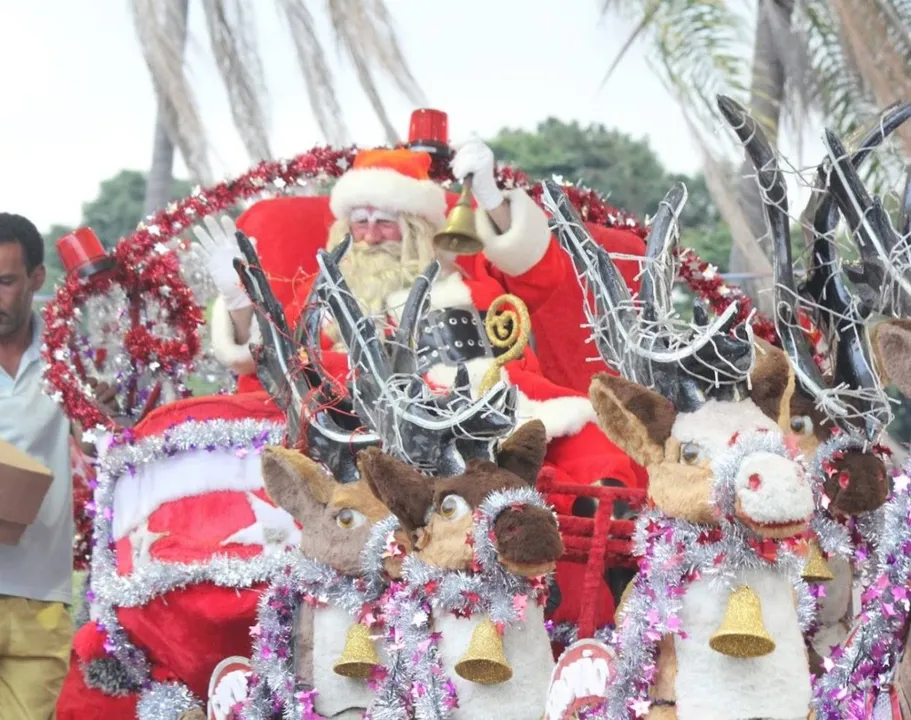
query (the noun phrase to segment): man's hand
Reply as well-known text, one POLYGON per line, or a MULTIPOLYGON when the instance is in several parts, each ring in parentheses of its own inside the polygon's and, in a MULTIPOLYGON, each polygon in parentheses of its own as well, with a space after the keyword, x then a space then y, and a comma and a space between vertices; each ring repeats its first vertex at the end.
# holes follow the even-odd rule
MULTIPOLYGON (((252 305, 241 284, 234 266, 234 259, 242 256, 236 240, 236 227, 230 216, 224 215, 217 220, 212 217, 204 218, 205 228, 197 225, 193 229, 203 253, 206 265, 214 284, 224 298, 226 307, 230 311, 244 309, 252 305)), ((255 244, 254 239, 250 238, 251 243, 255 244)))
POLYGON ((504 201, 504 197, 497 185, 494 173, 494 155, 490 147, 479 138, 475 136, 459 146, 451 162, 452 173, 460 182, 469 174, 473 176, 472 185, 472 192, 479 206, 488 211, 494 210, 500 207, 504 201))
POLYGON ((108 415, 113 416, 120 414, 121 410, 117 401, 117 390, 106 382, 100 382, 93 378, 88 378, 87 383, 93 390, 95 402, 102 407, 108 415))

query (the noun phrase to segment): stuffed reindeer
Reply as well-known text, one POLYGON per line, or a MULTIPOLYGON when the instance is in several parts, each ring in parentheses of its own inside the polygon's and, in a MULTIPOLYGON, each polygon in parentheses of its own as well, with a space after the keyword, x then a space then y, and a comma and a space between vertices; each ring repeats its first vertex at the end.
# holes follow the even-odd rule
MULTIPOLYGON (((757 170, 773 240, 776 293, 776 328, 799 381, 791 403, 791 429, 798 436, 801 449, 812 466, 824 498, 822 513, 839 521, 865 516, 881 507, 889 495, 889 477, 877 445, 891 417, 889 402, 879 378, 865 322, 871 308, 846 287, 834 235, 840 218, 838 208, 849 207, 849 200, 841 188, 838 171, 825 161, 819 168, 817 184, 803 218, 811 250, 806 281, 798 288, 794 278, 786 188, 773 151, 761 128, 738 106, 727 100, 720 105, 730 125, 735 129, 757 170), (816 310, 815 319, 826 338, 825 375, 820 368, 799 325, 797 307, 802 299, 816 310)), ((846 639, 853 620, 852 601, 855 574, 846 548, 829 547, 828 575, 820 564, 821 575, 813 579, 825 582, 818 613, 818 628, 812 638, 815 672, 822 673, 821 660, 846 639)), ((839 153, 854 171, 870 153, 911 116, 911 103, 888 111, 860 141, 854 154, 839 153)), ((828 542, 832 545, 838 538, 837 532, 828 542)))
POLYGON ((765 344, 756 346, 744 325, 731 334, 736 307, 712 322, 698 304, 694 310, 697 328, 683 328, 673 319, 670 293, 675 273, 676 221, 686 201, 685 187, 676 185, 667 195, 653 221, 647 243, 646 262, 638 302, 633 302, 609 256, 592 241, 558 185, 546 182, 544 196, 556 230, 594 302, 588 309, 600 354, 621 376, 596 375, 590 395, 605 434, 649 472, 648 498, 654 509, 640 516, 635 537, 641 570, 628 589, 618 616, 618 659, 604 715, 612 720, 628 717, 630 710, 654 720, 753 719, 797 720, 809 717, 811 694, 809 667, 803 635, 810 600, 800 579, 802 539, 814 510, 814 498, 805 473, 779 428, 787 427, 795 377, 783 352, 765 344))
POLYGON ((542 713, 553 658, 543 616, 547 579, 563 549, 555 516, 534 489, 545 456, 547 439, 543 424, 533 420, 511 433, 515 423, 515 392, 499 382, 477 400, 471 401, 466 388, 441 396, 419 377, 416 331, 428 305, 427 293, 439 266, 434 262, 414 286, 392 339, 383 344, 374 323, 364 317, 338 269, 339 257, 322 252, 318 259, 322 271, 314 292, 333 316, 349 354, 356 380, 352 386, 353 405, 380 437, 382 445, 359 453, 358 470, 380 501, 392 511, 408 537, 409 552, 402 565, 403 587, 388 600, 384 615, 393 649, 385 680, 368 712, 368 717, 484 717, 493 712, 504 720, 537 720, 542 713))
MULTIPOLYGON (((911 717, 911 672, 908 657, 907 588, 911 574, 906 561, 909 538, 909 492, 906 468, 895 483, 892 496, 880 510, 857 524, 862 532, 871 536, 872 553, 867 571, 870 588, 864 592, 864 605, 848 639, 817 688, 817 704, 822 718, 842 718, 846 710, 864 702, 868 712, 875 707, 875 718, 911 717), (863 674, 856 673, 856 667, 863 667, 863 674)), ((911 250, 907 244, 911 230, 911 175, 903 193, 897 225, 886 215, 880 199, 869 195, 856 172, 865 144, 855 153, 847 153, 838 138, 827 132, 824 141, 829 158, 821 171, 826 173, 829 189, 845 219, 861 261, 843 268, 858 293, 861 314, 868 319, 872 360, 883 384, 891 382, 907 397, 911 397, 911 322, 907 319, 911 308, 911 250)), ((908 104, 890 109, 881 120, 884 135, 890 132, 911 114, 908 104)))
POLYGON ((412 550, 402 565, 406 591, 423 595, 432 615, 433 633, 439 635, 438 653, 443 671, 453 683, 458 705, 448 717, 459 719, 494 717, 503 720, 538 720, 543 713, 553 658, 544 618, 544 580, 564 550, 554 513, 534 490, 546 449, 546 433, 541 421, 532 421, 519 428, 498 450, 494 461, 472 460, 460 475, 430 481, 413 468, 377 450, 368 450, 361 457, 362 473, 379 498, 391 508, 412 539, 412 550))

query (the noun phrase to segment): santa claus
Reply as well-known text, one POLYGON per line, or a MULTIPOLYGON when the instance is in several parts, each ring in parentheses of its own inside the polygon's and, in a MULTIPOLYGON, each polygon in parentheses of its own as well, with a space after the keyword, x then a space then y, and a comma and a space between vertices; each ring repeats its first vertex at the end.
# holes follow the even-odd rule
MULTIPOLYGON (((336 183, 329 197, 290 197, 258 202, 237 223, 254 241, 263 267, 292 324, 308 296, 319 247, 334 248, 349 232, 354 241, 341 266, 347 283, 367 311, 395 323, 411 283, 434 256, 445 266, 431 293, 431 318, 420 340, 426 379, 442 389, 451 386, 459 362, 467 366, 475 395, 482 378, 501 351, 491 346, 483 329, 486 312, 494 300, 507 292, 521 299, 533 315, 562 290, 578 289, 568 259, 550 234, 545 213, 521 188, 501 192, 495 180, 493 151, 478 138, 459 146, 450 165, 457 180, 472 175, 472 190, 477 205, 476 226, 484 251, 474 256, 456 256, 435 250, 432 240, 454 198, 429 178, 430 155, 405 149, 360 151, 352 167, 336 183)), ((643 479, 630 460, 605 438, 597 426, 586 392, 559 386, 545 377, 531 347, 501 369, 501 377, 519 388, 518 422, 541 419, 548 433, 548 470, 567 483, 639 486, 643 479)), ((249 391, 258 388, 250 345, 260 341, 251 303, 240 286, 233 263, 239 255, 233 222, 223 217, 195 230, 207 256, 208 266, 221 294, 211 311, 213 353, 240 376, 239 389, 249 391)), ((581 603, 579 580, 585 568, 565 565, 557 571, 563 599, 554 620, 577 618, 581 603)), ((329 325, 324 329, 322 362, 330 373, 343 380, 349 369, 336 331, 329 325)), ((601 621, 612 619, 613 601, 605 584, 596 589, 601 621)), ((554 493, 549 499, 561 514, 572 514, 577 495, 554 493)), ((565 312, 571 323, 579 324, 580 308, 575 304, 565 312)))

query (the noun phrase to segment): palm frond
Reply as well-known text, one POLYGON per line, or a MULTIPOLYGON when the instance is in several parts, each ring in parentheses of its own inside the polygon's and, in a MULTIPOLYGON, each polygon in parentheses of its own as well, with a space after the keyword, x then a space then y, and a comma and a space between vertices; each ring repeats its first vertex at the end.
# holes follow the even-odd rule
POLYGON ((195 179, 202 183, 210 183, 212 176, 208 155, 208 146, 204 129, 197 107, 196 100, 184 67, 183 50, 187 33, 181 0, 132 0, 131 7, 135 27, 143 55, 148 68, 157 97, 162 108, 168 135, 180 151, 188 168, 195 179))
POLYGON ((602 7, 603 12, 618 11, 628 15, 635 13, 637 17, 637 34, 649 38, 653 46, 653 58, 663 77, 704 126, 713 128, 717 123, 713 99, 720 92, 741 98, 745 95, 748 66, 745 55, 749 35, 743 18, 723 0, 642 0, 638 3, 606 0, 602 7))
POLYGON ((234 123, 249 154, 255 162, 271 158, 268 135, 266 84, 255 36, 252 7, 248 7, 248 0, 203 0, 206 21, 214 58, 228 93, 234 123))
POLYGON ((316 29, 315 20, 303 0, 278 0, 278 4, 287 20, 287 26, 293 42, 300 70, 304 78, 309 101, 318 125, 328 143, 339 146, 347 144, 349 139, 348 131, 344 122, 342 109, 335 91, 334 79, 316 29))
POLYGON ((400 139, 389 117, 380 95, 374 75, 373 68, 383 71, 411 101, 417 104, 423 104, 424 98, 404 58, 387 9, 383 0, 328 0, 327 6, 333 31, 339 44, 345 51, 354 66, 360 84, 383 127, 389 143, 396 144, 400 139))

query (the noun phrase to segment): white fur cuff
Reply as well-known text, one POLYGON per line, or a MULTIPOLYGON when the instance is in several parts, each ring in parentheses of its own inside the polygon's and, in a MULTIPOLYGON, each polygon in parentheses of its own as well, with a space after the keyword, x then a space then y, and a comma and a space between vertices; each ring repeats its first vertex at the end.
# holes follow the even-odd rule
POLYGON ((521 189, 515 189, 506 193, 506 200, 510 203, 511 227, 505 233, 499 234, 487 213, 479 209, 476 213, 476 224, 479 237, 484 244, 484 254, 492 264, 508 275, 515 277, 526 273, 539 263, 546 253, 550 242, 550 233, 545 212, 521 189))

